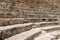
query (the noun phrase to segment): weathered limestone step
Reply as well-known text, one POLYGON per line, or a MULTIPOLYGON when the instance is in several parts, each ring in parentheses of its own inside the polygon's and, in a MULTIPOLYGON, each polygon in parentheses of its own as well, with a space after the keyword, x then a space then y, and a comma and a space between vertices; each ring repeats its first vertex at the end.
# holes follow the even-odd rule
POLYGON ((42 30, 45 30, 55 28, 60 28, 60 25, 56 25, 54 26, 48 26, 39 28, 42 30))
POLYGON ((19 24, 8 26, 4 27, 0 27, 0 37, 2 37, 4 39, 12 36, 22 32, 27 31, 31 29, 32 29, 32 23, 28 23, 24 24, 19 24))
MULTIPOLYGON (((0 18, 0 26, 12 25, 16 24, 20 24, 24 23, 33 22, 34 20, 28 20, 24 18, 0 18)), ((45 20, 45 21, 46 23, 46 21, 49 22, 49 21, 46 20, 45 19, 40 19, 39 20, 43 21, 45 20)), ((54 20, 52 18, 52 20, 50 19, 50 22, 52 21, 54 20)), ((35 19, 35 22, 38 21, 38 18, 36 21, 35 19)), ((58 20, 56 19, 55 19, 56 22, 58 20)))
MULTIPOLYGON (((46 30, 58 27, 59 29, 60 25, 55 25, 57 26, 48 26, 40 28, 36 28, 42 30, 46 30)), ((29 37, 28 39, 30 39, 29 37)), ((42 23, 43 23, 43 22, 42 21, 42 23)), ((44 23, 45 23, 45 22, 44 21, 44 23)), ((17 37, 17 39, 18 39, 18 38, 17 37)))
POLYGON ((46 33, 54 36, 55 36, 59 34, 60 34, 60 30, 57 30, 52 32, 46 33))
POLYGON ((59 21, 55 21, 57 22, 37 22, 33 24, 38 25, 43 24, 48 23, 46 24, 53 23, 59 23, 59 21))
POLYGON ((48 34, 48 32, 52 32, 58 30, 56 31, 60 30, 60 27, 57 27, 49 29, 44 29, 44 32, 45 30, 48 34))
POLYGON ((17 24, 28 23, 28 20, 24 20, 24 18, 0 18, 0 26, 12 25, 17 24))
POLYGON ((39 36, 40 37, 38 37, 33 40, 51 40, 49 39, 54 38, 54 36, 50 35, 43 31, 39 36))
MULTIPOLYGON (((26 32, 24 32, 20 34, 18 34, 9 38, 5 39, 6 40, 30 40, 31 39, 33 35, 37 34, 38 35, 37 33, 41 33, 41 30, 38 28, 34 28, 36 29, 32 29, 26 32)), ((33 39, 32 38, 32 40, 33 40, 33 39)))
POLYGON ((48 22, 59 21, 60 19, 60 18, 42 18, 44 17, 38 18, 31 18, 33 17, 29 18, 29 17, 24 19, 29 20, 32 22, 48 22))
POLYGON ((43 40, 58 40, 60 37, 60 30, 56 30, 56 31, 46 33, 48 32, 44 31, 41 32, 43 33, 39 34, 41 35, 36 38, 34 39, 36 40, 40 40, 38 39, 43 40))
MULTIPOLYGON (((46 31, 42 31, 42 33, 39 36, 39 37, 35 38, 35 40, 53 40, 53 39, 58 39, 56 38, 58 34, 59 35, 60 34, 60 30, 56 30, 57 31, 49 32, 48 34, 46 31)), ((58 37, 59 37, 59 36, 58 37)))
MULTIPOLYGON (((45 36, 47 35, 47 37, 49 37, 49 39, 54 38, 54 36, 52 36, 52 34, 54 35, 60 34, 60 32, 59 32, 60 30, 57 30, 53 32, 48 34, 48 35, 46 34, 45 36), (50 34, 50 36, 49 35, 50 34), (55 33, 56 32, 56 33, 55 33), (57 32, 58 32, 58 33, 57 32), (57 33, 57 34, 56 33, 57 33)), ((20 37, 18 37, 17 36, 15 37, 14 35, 13 37, 7 38, 7 40, 10 40, 13 39, 13 40, 15 39, 18 40, 19 39, 20 40, 20 39, 23 40, 25 38, 25 36, 22 37, 20 36, 20 37), (17 39, 16 38, 17 37, 17 39), (21 38, 20 37, 21 37, 21 38), (23 38, 24 37, 24 38, 23 38), (22 38, 22 39, 21 39, 22 38)), ((43 31, 44 29, 51 29, 51 28, 60 27, 60 25, 56 25, 56 26, 48 26, 45 28, 44 26, 43 28, 36 28, 43 31), (44 29, 43 28, 44 28, 44 29)), ((31 40, 32 39, 33 40, 32 36, 31 38, 28 38, 28 40, 31 40)), ((34 31, 30 33, 33 33, 34 31)), ((26 34, 23 34, 26 35, 26 34)), ((35 31, 36 32, 36 31, 35 31)), ((40 36, 41 37, 41 36, 40 36)))
POLYGON ((44 27, 50 26, 59 25, 60 23, 60 22, 56 21, 57 22, 38 22, 34 23, 34 27, 37 28, 38 28, 41 27, 39 28, 44 27))

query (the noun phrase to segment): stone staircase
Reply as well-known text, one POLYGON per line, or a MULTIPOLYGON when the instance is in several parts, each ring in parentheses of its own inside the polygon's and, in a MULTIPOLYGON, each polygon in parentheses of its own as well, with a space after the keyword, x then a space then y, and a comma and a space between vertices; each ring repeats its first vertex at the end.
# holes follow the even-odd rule
MULTIPOLYGON (((13 39, 14 40, 14 38, 15 36, 14 35, 21 35, 23 40, 25 40, 25 35, 28 36, 26 37, 26 40, 32 40, 32 39, 35 39, 35 37, 37 37, 41 33, 41 30, 44 30, 48 32, 48 30, 50 30, 51 29, 52 30, 53 28, 55 28, 55 27, 59 27, 57 28, 59 30, 58 28, 60 27, 60 25, 59 25, 60 23, 57 22, 37 22, 37 23, 24 23, 24 24, 16 24, 16 25, 10 25, 10 26, 0 27, 0 37, 2 37, 4 39, 8 40, 9 39, 10 40, 11 38, 10 37, 12 37, 13 39), (57 26, 58 24, 59 26, 57 26), (37 30, 39 30, 37 31, 37 30), (20 34, 20 33, 22 33, 20 34), (27 33, 25 34, 25 33, 27 33), (28 35, 28 34, 30 34, 28 35), (56 25, 56 26, 55 25, 56 25), (22 35, 21 34, 22 34, 22 35), (23 35, 24 35, 24 36, 23 35), (24 38, 24 39, 23 38, 24 38)), ((16 36, 17 38, 16 39, 17 39, 21 37, 16 36)), ((21 39, 20 40, 21 40, 21 39)))
MULTIPOLYGON (((31 30, 26 31, 19 34, 17 34, 13 36, 5 39, 5 40, 40 40, 41 39, 41 40, 45 40, 46 39, 46 40, 53 40, 56 39, 57 35, 59 35, 60 34, 60 25, 58 24, 58 25, 54 25, 54 23, 53 22, 41 22, 41 23, 35 23, 32 25, 32 29, 31 30), (46 25, 42 27, 38 25, 43 24, 43 25, 47 23, 47 24, 50 24, 49 26, 47 26, 46 25), (52 26, 51 24, 53 24, 52 26), (36 26, 37 24, 38 26, 36 26), (36 26, 35 28, 34 26, 36 26), (35 25, 34 25, 35 24, 35 25), (38 26, 39 26, 39 27, 38 26), (48 38, 47 38, 48 37, 48 38), (43 38, 43 39, 42 39, 43 38)), ((59 39, 60 37, 58 36, 59 39)))
POLYGON ((32 40, 37 36, 39 36, 37 35, 41 33, 40 29, 32 29, 26 32, 24 32, 20 34, 18 34, 9 38, 5 39, 6 40, 32 40))
POLYGON ((41 0, 41 2, 39 1, 40 2, 36 1, 38 4, 41 3, 42 3, 42 5, 40 4, 38 8, 38 5, 35 4, 35 0, 34 2, 33 0, 31 5, 30 3, 31 1, 31 0, 30 1, 30 2, 28 1, 27 0, 28 4, 26 6, 26 3, 24 3, 25 0, 24 1, 20 0, 17 1, 17 0, 12 1, 14 0, 1 0, 0 5, 0 37, 5 40, 41 40, 39 39, 43 40, 47 39, 46 40, 59 40, 60 37, 57 35, 60 35, 60 10, 59 6, 57 6, 55 5, 55 1, 54 1, 50 4, 48 5, 48 4, 50 2, 53 0, 49 1, 49 2, 47 1, 49 0, 44 1, 47 2, 48 2, 48 3, 46 3, 45 3, 41 0), (42 7, 43 4, 44 7, 42 7), (47 8, 47 5, 49 6, 47 8), (46 38, 48 37, 49 39, 46 38), (47 35, 48 33, 48 36, 47 35), (41 39, 42 38, 44 39, 41 39))
MULTIPOLYGON (((9 0, 1 1, 1 3, 0 3, 0 18, 2 18, 3 21, 1 21, 0 26, 3 26, 3 25, 11 25, 12 24, 13 25, 13 24, 20 24, 20 23, 25 23, 25 20, 26 20, 26 22, 43 22, 43 21, 46 22, 47 21, 51 22, 51 21, 59 21, 60 20, 60 8, 55 8, 56 7, 52 8, 52 7, 45 7, 45 8, 42 8, 42 7, 39 8, 38 6, 36 9, 35 7, 32 7, 30 5, 26 5, 24 3, 19 3, 17 2, 15 3, 15 1, 14 2, 11 0, 8 1, 9 0), (23 22, 20 22, 20 20, 22 20, 22 19, 16 19, 16 18, 24 18, 23 22), (9 21, 7 20, 5 21, 5 18, 10 20, 9 21), (15 23, 15 20, 18 20, 18 22, 15 23), (14 20, 8 18, 13 18, 14 20), (9 22, 10 21, 10 23, 9 22), (6 22, 8 22, 6 23, 6 22), (14 18, 15 18, 15 19, 14 18), (5 22, 4 22, 5 21, 5 22), (13 23, 12 23, 13 22, 13 23)), ((22 0, 20 0, 21 2, 22 0)), ((17 1, 17 0, 16 0, 17 1)), ((1 19, 0 19, 1 20, 1 19)))
POLYGON ((4 27, 0 27, 0 37, 2 37, 4 39, 12 36, 22 32, 27 31, 31 29, 32 29, 32 23, 28 23, 24 24, 19 24, 8 26, 4 27))

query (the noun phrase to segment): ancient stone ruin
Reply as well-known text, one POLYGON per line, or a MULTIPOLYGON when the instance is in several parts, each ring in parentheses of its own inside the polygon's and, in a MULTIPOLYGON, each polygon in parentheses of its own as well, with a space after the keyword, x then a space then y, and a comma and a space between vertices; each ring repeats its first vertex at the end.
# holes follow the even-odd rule
POLYGON ((0 39, 7 40, 60 40, 60 0, 0 0, 0 39))

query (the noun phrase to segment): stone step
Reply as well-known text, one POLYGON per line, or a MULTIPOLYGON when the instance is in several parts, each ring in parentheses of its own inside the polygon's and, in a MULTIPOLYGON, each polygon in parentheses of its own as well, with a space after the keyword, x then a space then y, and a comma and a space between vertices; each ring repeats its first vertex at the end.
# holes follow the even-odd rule
MULTIPOLYGON (((24 23, 24 24, 16 24, 16 25, 10 25, 10 26, 2 26, 2 27, 0 27, 0 29, 3 33, 2 33, 3 37, 4 35, 6 36, 7 34, 8 36, 14 35, 15 33, 19 33, 20 31, 19 31, 21 29, 21 30, 27 30, 35 27, 34 26, 37 26, 41 24, 47 23, 48 25, 49 23, 51 24, 51 23, 53 23, 53 22, 26 23, 26 24, 24 23), (14 33, 13 34, 8 34, 11 33, 13 31, 14 33), (27 26, 25 27, 26 29, 24 29, 24 26, 27 26), (16 32, 17 30, 18 32, 16 32), (6 32, 6 34, 4 34, 6 32), (21 27, 20 27, 21 26, 21 27), (14 31, 15 31, 15 32, 14 31)), ((41 26, 40 26, 41 27, 41 26)), ((37 28, 38 28, 38 27, 37 28)), ((42 27, 43 28, 43 27, 42 27)))
MULTIPOLYGON (((41 17, 49 17, 49 18, 55 18, 56 17, 56 18, 59 18, 60 17, 60 14, 52 14, 52 13, 41 13, 39 12, 39 15, 38 12, 35 12, 35 11, 34 12, 29 11, 27 12, 27 10, 23 10, 23 11, 22 10, 17 10, 17 13, 14 11, 11 12, 10 14, 9 12, 5 12, 3 13, 3 12, 0 12, 0 18, 21 18, 21 17, 24 18, 24 17, 31 17, 32 16, 32 17, 36 17, 37 18, 40 17, 41 18, 41 17), (21 11, 21 12, 18 12, 18 11, 21 11), (54 15, 52 16, 52 15, 54 15), (26 12, 25 12, 26 11, 26 12), (23 13, 24 12, 24 13, 23 13), (30 13, 31 13, 31 14, 30 13), (38 15, 38 16, 37 16, 38 15), (57 16, 58 15, 58 16, 57 16)), ((0 9, 1 10, 1 9, 0 9)))
POLYGON ((38 21, 43 22, 50 22, 55 21, 53 22, 58 21, 60 20, 60 19, 42 19, 44 18, 40 19, 42 18, 38 19, 39 18, 35 19, 31 19, 27 18, 29 19, 21 18, 0 18, 0 26, 5 26, 10 25, 19 24, 31 22, 40 22, 38 21))
MULTIPOLYGON (((52 24, 51 26, 41 27, 41 28, 36 28, 40 30, 45 30, 46 31, 46 30, 52 29, 52 28, 56 28, 57 27, 60 28, 60 25, 55 25, 54 27, 52 24)), ((41 22, 41 23, 34 23, 35 25, 44 24, 44 23, 53 23, 53 22, 41 22)), ((12 36, 13 40, 15 39, 15 36, 12 36)), ((33 39, 33 37, 27 39, 27 40, 33 39)), ((16 40, 19 38, 22 40, 20 37, 17 37, 17 39, 16 40)), ((32 24, 32 29, 34 25, 32 24)), ((7 38, 9 40, 9 39, 11 40, 11 38, 7 38)), ((24 35, 22 38, 25 37, 24 35)), ((0 29, 3 30, 3 28, 0 29)), ((35 29, 34 29, 35 30, 35 29)), ((34 32, 34 31, 33 31, 34 32)), ((28 33, 29 33, 29 32, 28 33)), ((19 34, 20 35, 20 34, 19 34)), ((25 34, 24 34, 25 35, 25 34)), ((27 36, 28 36, 28 35, 27 36)))
POLYGON ((56 25, 52 26, 53 25, 50 26, 42 27, 39 29, 46 30, 54 28, 60 28, 60 25, 56 25))
POLYGON ((4 26, 17 24, 28 23, 29 21, 28 20, 24 20, 24 18, 0 18, 0 26, 4 26))
POLYGON ((43 30, 47 32, 52 32, 58 30, 60 30, 60 22, 42 22, 38 23, 34 23, 34 26, 32 27, 39 28, 42 30, 43 30))
POLYGON ((9 26, 1 27, 0 28, 0 37, 2 37, 4 39, 12 36, 22 32, 27 31, 31 29, 32 29, 32 23, 27 23, 23 24, 18 24, 9 26))
POLYGON ((36 38, 34 39, 37 40, 58 40, 59 36, 56 36, 60 34, 60 30, 56 31, 58 30, 52 32, 46 33, 48 32, 44 31, 36 38))
POLYGON ((19 24, 7 26, 0 27, 1 32, 0 33, 1 37, 6 38, 7 38, 18 33, 20 33, 31 29, 34 28, 35 25, 37 29, 38 27, 39 29, 44 30, 48 30, 56 27, 60 27, 60 25, 56 26, 58 25, 54 26, 53 25, 44 27, 45 26, 41 27, 40 25, 40 28, 36 25, 38 25, 46 23, 49 24, 49 23, 52 24, 50 23, 54 24, 54 22, 40 22, 38 23, 29 23, 19 24))
POLYGON ((38 35, 38 32, 40 35, 41 31, 38 27, 38 29, 36 28, 34 29, 32 29, 26 32, 24 32, 20 34, 18 34, 9 38, 5 39, 6 40, 33 40, 35 36, 33 35, 38 35))
POLYGON ((57 35, 60 34, 60 30, 52 31, 52 32, 48 32, 48 33, 44 31, 44 29, 48 30, 47 29, 56 28, 56 27, 60 27, 60 25, 56 25, 56 26, 49 26, 49 27, 47 25, 46 28, 44 27, 43 28, 35 28, 35 29, 32 29, 30 30, 31 32, 27 31, 27 33, 26 32, 24 32, 20 34, 17 34, 17 35, 11 37, 4 40, 40 40, 40 39, 43 40, 44 39, 45 40, 46 39, 47 40, 47 39, 49 40, 56 37, 54 35, 57 35), (32 35, 34 33, 34 31, 36 32, 35 30, 37 30, 37 31, 41 31, 41 33, 39 33, 39 35, 37 35, 37 37, 34 36, 30 36, 30 33, 32 35), (31 31, 31 30, 34 30, 34 31, 31 31), (50 27, 52 27, 50 28, 50 27), (43 28, 45 28, 43 29, 43 28), (57 33, 57 32, 59 32, 57 33), (35 37, 35 38, 34 37, 35 37), (47 38, 48 37, 48 38, 47 38))
MULTIPOLYGON (((57 25, 57 27, 56 26, 54 27, 54 26, 50 26, 51 28, 49 28, 45 30, 42 29, 42 31, 41 34, 33 40, 58 40, 60 38, 60 27, 58 27, 59 25, 57 25), (50 31, 47 32, 46 30, 49 30, 50 29, 50 31), (53 27, 53 28, 52 28, 53 27)), ((46 27, 47 28, 47 26, 46 27)), ((45 28, 44 28, 45 29, 45 28)))
POLYGON ((60 19, 60 18, 25 18, 26 20, 30 20, 32 22, 48 22, 59 21, 60 19))
POLYGON ((60 25, 60 22, 58 21, 54 22, 37 22, 33 24, 34 26, 32 27, 37 28, 41 28, 45 27, 50 26, 60 25))
MULTIPOLYGON (((35 15, 34 13, 29 11, 29 12, 33 14, 30 14, 28 12, 26 13, 27 12, 22 13, 24 12, 14 13, 14 10, 13 13, 4 13, 0 12, 0 18, 20 18, 31 17, 29 18, 33 17, 36 18, 34 17, 38 18, 41 17, 39 18, 43 17, 52 18, 56 18, 54 17, 59 18, 60 17, 59 13, 58 15, 54 15, 54 13, 52 17, 52 15, 48 13, 47 15, 47 13, 43 14, 45 13, 40 14, 42 13, 38 14, 36 13, 35 15)), ((24 11, 25 11, 25 10, 24 9, 24 11)))

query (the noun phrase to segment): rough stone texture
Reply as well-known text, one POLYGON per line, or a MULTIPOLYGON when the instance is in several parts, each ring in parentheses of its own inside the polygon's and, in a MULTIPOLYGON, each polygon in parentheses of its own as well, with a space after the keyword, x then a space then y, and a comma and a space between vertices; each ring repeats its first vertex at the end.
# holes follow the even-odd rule
POLYGON ((40 31, 42 30, 35 28, 37 29, 32 29, 26 32, 24 32, 20 34, 18 34, 6 39, 4 40, 12 40, 10 39, 15 40, 33 40, 33 37, 35 37, 42 32, 40 31))
MULTIPOLYGON (((33 25, 33 23, 26 23, 26 24, 17 24, 17 25, 11 25, 12 26, 0 27, 0 30, 1 30, 0 35, 2 38, 7 38, 17 34, 23 32, 27 31, 31 29, 34 28, 33 26, 36 26, 36 28, 41 28, 44 29, 43 27, 45 27, 45 26, 51 26, 51 28, 53 28, 52 26, 54 25, 59 25, 58 23, 57 24, 55 24, 55 22, 54 23, 53 22, 40 22, 40 23, 34 23, 34 25, 33 25), (37 25, 37 24, 39 24, 37 25)), ((57 26, 55 26, 56 28, 57 26)), ((50 28, 48 27, 48 28, 50 28)), ((58 26, 59 27, 59 26, 58 26)), ((46 30, 46 29, 45 29, 46 30)), ((30 39, 31 39, 31 38, 30 39)))
POLYGON ((1 37, 4 39, 10 37, 19 33, 27 31, 31 29, 32 29, 32 23, 26 23, 28 24, 24 24, 14 25, 1 28, 3 27, 0 27, 0 32, 1 30, 0 34, 0 38, 1 37))
MULTIPOLYGON (((41 25, 41 28, 47 32, 48 34, 48 32, 52 32, 56 30, 59 30, 60 30, 60 25, 59 24, 60 24, 59 20, 60 22, 60 0, 0 0, 0 25, 2 28, 3 32, 2 30, 2 34, 0 31, 0 35, 2 38, 6 38, 19 33, 22 32, 32 29, 32 25, 31 27, 30 25, 25 27, 26 26, 21 26, 20 28, 20 24, 18 28, 18 25, 13 27, 10 29, 11 26, 8 26, 9 27, 7 28, 3 28, 5 27, 7 27, 6 25, 11 25, 18 24, 30 22, 54 22, 58 21, 58 23, 42 23, 44 24, 34 25, 40 27, 41 25), (51 26, 53 25, 57 25, 58 24, 59 26, 51 26), (24 19, 20 19, 21 18, 25 18, 24 19), (16 19, 14 19, 15 17, 16 19), (16 18, 20 18, 18 19, 16 18), (5 20, 5 18, 6 18, 6 19, 5 20), (42 27, 42 25, 43 25, 43 26, 42 27), (2 26, 5 26, 3 27, 2 26), (7 29, 9 30, 6 30, 7 29)), ((55 40, 57 38, 52 38, 52 40, 55 40)), ((56 31, 58 32, 57 33, 59 32, 60 35, 60 31, 56 31)), ((32 40, 30 37, 29 40, 32 40)), ((0 28, 0 30, 1 30, 1 29, 0 28)), ((45 39, 45 36, 44 37, 45 39)), ((32 38, 33 38, 33 37, 32 36, 32 38)), ((27 40, 28 40, 28 39, 27 38, 27 40)))
MULTIPOLYGON (((59 21, 60 19, 60 4, 59 6, 60 2, 59 0, 0 0, 0 18, 4 18, 2 19, 7 18, 24 18, 24 19, 29 21, 27 22, 35 22, 48 21, 59 21), (57 17, 57 15, 58 15, 58 16, 57 17)), ((2 23, 3 21, 0 23, 0 25, 9 25, 6 23, 2 23)), ((13 21, 9 24, 15 24, 17 22, 13 23, 15 21, 13 21)), ((20 21, 18 21, 17 24, 20 24, 20 21)), ((22 21, 22 23, 23 23, 23 22, 22 21)))
POLYGON ((13 36, 4 40, 57 40, 60 39, 60 25, 54 25, 54 26, 46 26, 46 27, 45 26, 40 28, 34 28, 26 32, 24 32, 20 34, 17 34, 18 35, 13 36), (37 37, 35 37, 36 36, 36 34, 34 34, 38 32, 39 34, 37 34, 37 37), (39 32, 41 32, 41 33, 39 33, 39 32), (38 31, 40 31, 38 32, 38 31), (34 32, 36 32, 34 33, 34 32), (47 32, 48 31, 48 32, 47 32))
POLYGON ((0 26, 5 26, 10 25, 19 24, 28 23, 29 21, 28 20, 24 20, 24 18, 0 18, 0 26))

